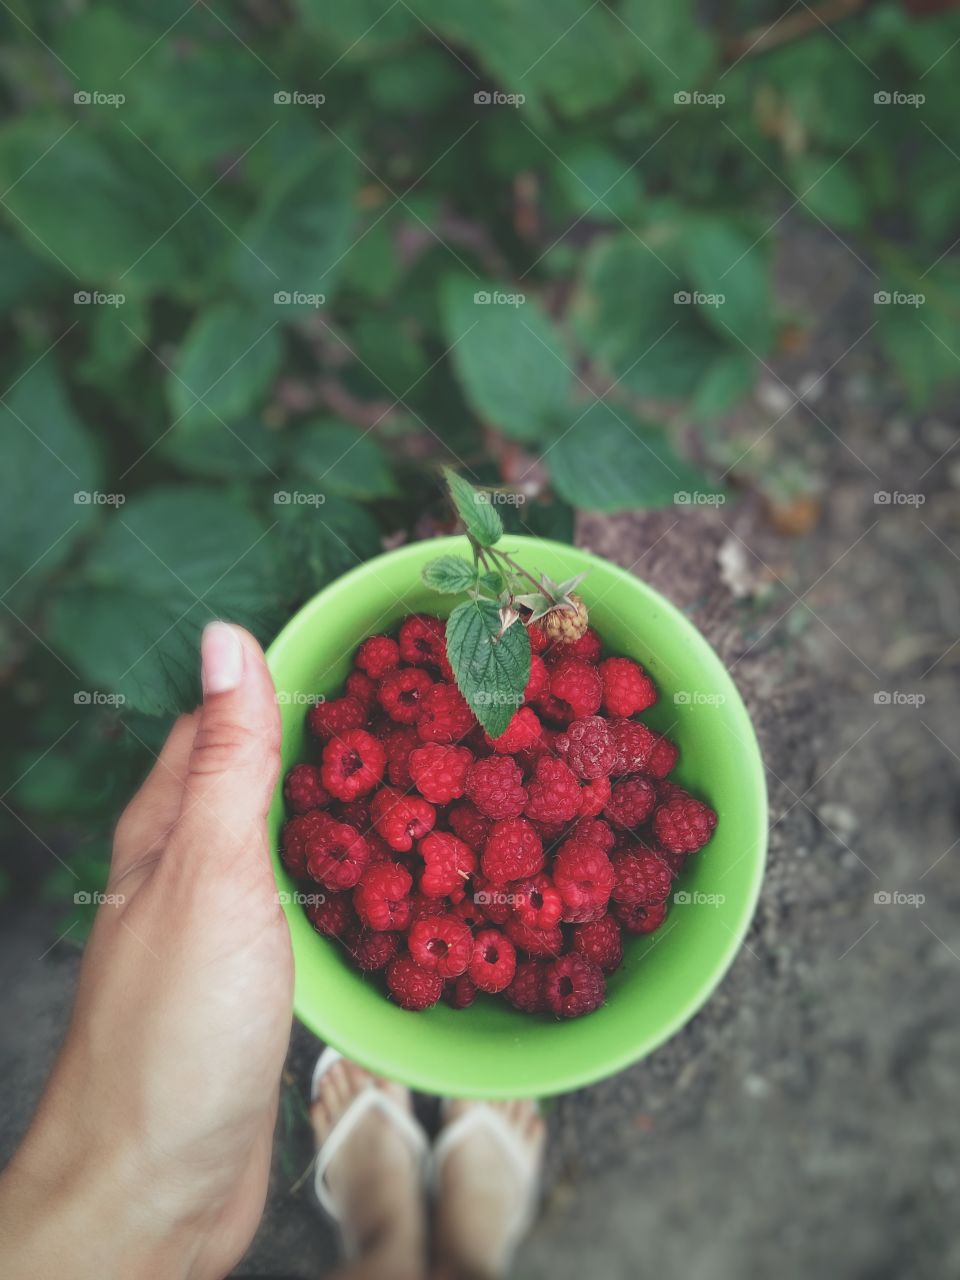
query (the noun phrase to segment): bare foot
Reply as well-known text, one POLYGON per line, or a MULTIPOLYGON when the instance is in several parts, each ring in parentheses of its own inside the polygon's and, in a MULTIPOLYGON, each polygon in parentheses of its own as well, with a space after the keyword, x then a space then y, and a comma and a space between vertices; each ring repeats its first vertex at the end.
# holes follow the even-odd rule
POLYGON ((495 1280, 506 1275, 515 1250, 536 1204, 546 1127, 534 1103, 527 1100, 483 1103, 457 1100, 448 1103, 447 1127, 476 1106, 486 1106, 498 1113, 516 1139, 520 1161, 513 1156, 496 1130, 478 1124, 465 1132, 446 1153, 440 1164, 437 1213, 437 1254, 441 1275, 452 1280, 495 1280))
MULTIPOLYGON (((326 1171, 326 1179, 339 1212, 344 1236, 356 1258, 370 1264, 357 1270, 387 1280, 419 1280, 425 1269, 425 1225, 419 1166, 409 1141, 384 1112, 373 1108, 360 1119, 326 1171)), ((373 1076, 354 1063, 338 1059, 323 1076, 310 1113, 318 1150, 355 1097, 372 1083, 408 1111, 412 1111, 409 1091, 403 1086, 373 1076)))

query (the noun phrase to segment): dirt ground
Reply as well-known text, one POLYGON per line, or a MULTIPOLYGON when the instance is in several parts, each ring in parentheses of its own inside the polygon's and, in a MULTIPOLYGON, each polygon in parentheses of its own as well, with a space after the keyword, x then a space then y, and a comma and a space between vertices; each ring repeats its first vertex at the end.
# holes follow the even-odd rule
MULTIPOLYGON (((782 253, 780 291, 784 310, 813 324, 809 344, 770 362, 754 400, 714 432, 731 463, 741 450, 818 494, 819 514, 805 537, 783 536, 751 490, 735 490, 725 506, 581 520, 577 540, 649 580, 690 614, 720 652, 752 709, 766 760, 773 820, 767 881, 747 944, 709 1005, 670 1043, 627 1072, 549 1105, 551 1143, 545 1209, 517 1264, 520 1280, 564 1280, 588 1273, 609 1280, 659 1274, 695 1280, 791 1280, 818 1274, 837 1280, 936 1280, 960 1273, 960 1244, 954 1226, 960 1170, 956 1089, 960 1044, 960 884, 956 878, 960 739, 956 698, 960 627, 960 462, 955 415, 906 413, 870 335, 872 280, 843 245, 796 228, 782 253), (876 491, 925 495, 923 505, 875 502, 876 491)), ((50 917, 41 911, 2 921, 0 1002, 1 1158, 21 1134, 64 1024, 77 964, 76 951, 50 945, 50 917)), ((335 1241, 297 1181, 311 1157, 301 1101, 318 1043, 296 1026, 270 1200, 260 1232, 237 1276, 322 1276, 335 1258, 335 1241)))

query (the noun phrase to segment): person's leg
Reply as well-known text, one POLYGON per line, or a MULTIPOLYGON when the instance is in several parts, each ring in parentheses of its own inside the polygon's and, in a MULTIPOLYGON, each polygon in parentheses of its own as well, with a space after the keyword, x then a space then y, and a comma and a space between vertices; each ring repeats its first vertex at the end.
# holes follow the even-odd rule
POLYGON ((476 1104, 468 1101, 449 1102, 446 1123, 449 1127, 476 1105, 489 1107, 499 1115, 515 1141, 507 1144, 495 1128, 481 1124, 470 1125, 446 1151, 440 1164, 435 1238, 436 1280, 500 1280, 508 1274, 513 1255, 536 1202, 546 1127, 533 1101, 476 1104))
MULTIPOLYGON (((419 1168, 409 1142, 381 1109, 371 1109, 358 1123, 327 1169, 327 1181, 337 1206, 345 1237, 351 1244, 353 1259, 335 1273, 336 1280, 422 1280, 426 1267, 426 1227, 419 1168)), ((373 1083, 407 1110, 412 1106, 408 1089, 400 1085, 377 1079, 355 1064, 340 1059, 322 1076, 317 1097, 310 1109, 318 1150, 355 1097, 373 1083)))

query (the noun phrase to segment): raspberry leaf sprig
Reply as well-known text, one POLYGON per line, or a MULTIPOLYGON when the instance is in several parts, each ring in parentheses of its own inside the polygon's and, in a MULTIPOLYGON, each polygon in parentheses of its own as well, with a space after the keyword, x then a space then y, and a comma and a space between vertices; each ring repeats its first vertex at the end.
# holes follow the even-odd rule
POLYGON ((425 584, 443 594, 466 594, 468 599, 454 608, 447 622, 447 653, 458 687, 489 736, 498 738, 506 729, 515 711, 521 706, 530 673, 530 639, 525 627, 555 612, 582 610, 582 606, 572 592, 585 575, 581 573, 559 584, 543 573, 537 578, 498 545, 505 532, 488 490, 477 489, 450 468, 443 469, 452 502, 463 523, 473 559, 450 554, 438 557, 425 565, 421 573, 425 584))

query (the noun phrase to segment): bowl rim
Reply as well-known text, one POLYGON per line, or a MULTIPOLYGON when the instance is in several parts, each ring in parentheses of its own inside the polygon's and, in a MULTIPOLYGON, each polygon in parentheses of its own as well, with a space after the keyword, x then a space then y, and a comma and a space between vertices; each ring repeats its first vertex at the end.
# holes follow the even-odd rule
MULTIPOLYGON (((730 939, 725 950, 656 1032, 625 1042, 620 1052, 607 1051, 596 1068, 565 1068, 559 1061, 551 1080, 537 1092, 541 1098, 589 1086, 618 1073, 656 1051, 698 1013, 724 979, 740 952, 754 915, 764 879, 768 850, 769 814, 764 761, 752 720, 735 682, 708 639, 680 609, 647 582, 613 562, 578 546, 529 535, 504 533, 504 541, 519 541, 526 549, 541 546, 578 558, 574 568, 589 568, 592 563, 620 579, 628 590, 647 594, 672 623, 694 636, 710 655, 725 696, 725 714, 734 713, 743 723, 742 741, 750 768, 743 785, 756 797, 750 813, 753 827, 748 836, 749 845, 755 848, 749 884, 741 899, 735 925, 730 925, 730 939)), ((300 629, 361 578, 377 577, 377 569, 422 558, 427 547, 438 555, 464 549, 464 535, 457 534, 413 542, 382 553, 359 564, 325 585, 289 617, 265 652, 272 676, 300 629)), ((293 1013, 316 1036, 348 1057, 354 1056, 371 1070, 429 1094, 437 1093, 437 1083, 417 1068, 400 1067, 380 1055, 376 1044, 356 1042, 349 1029, 325 1027, 304 1004, 300 982, 294 981, 293 1013)), ((516 1091, 491 1081, 484 1094, 489 1097, 511 1097, 516 1091)), ((284 913, 301 910, 298 904, 283 904, 284 913)), ((271 855, 275 862, 278 856, 271 831, 271 855)), ((398 595, 384 584, 384 594, 398 595)), ((277 782, 278 795, 284 779, 277 782)))

